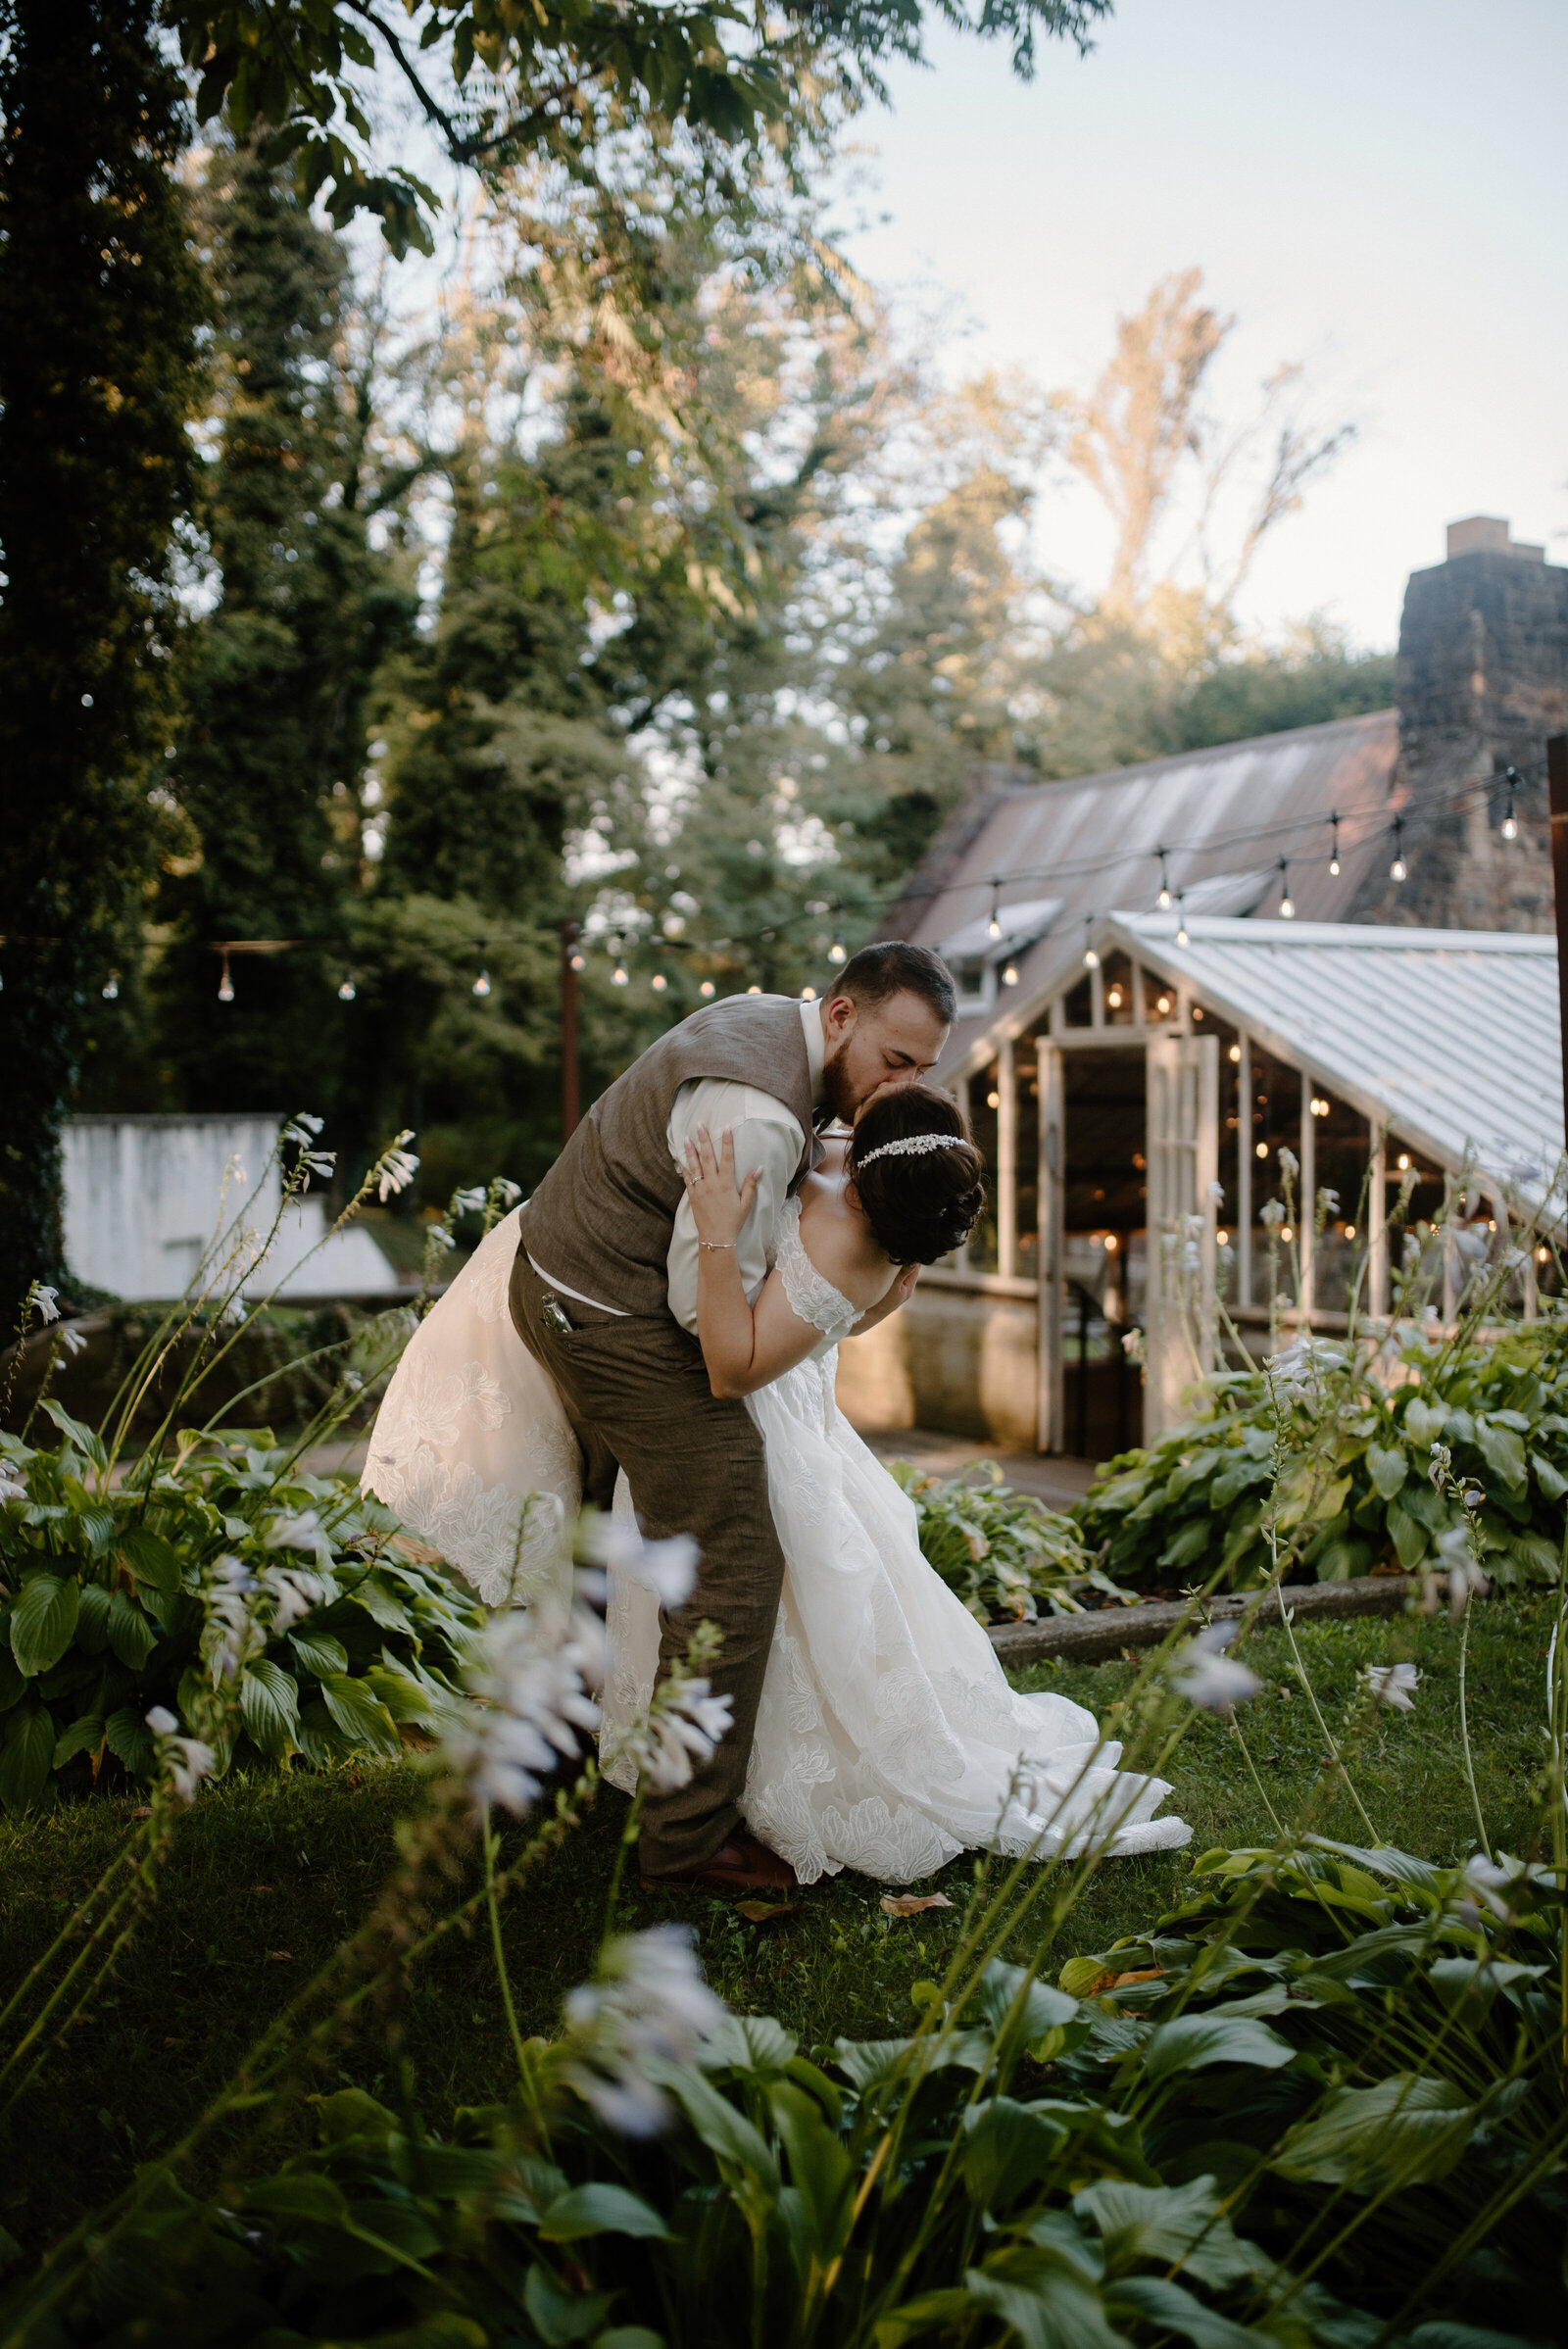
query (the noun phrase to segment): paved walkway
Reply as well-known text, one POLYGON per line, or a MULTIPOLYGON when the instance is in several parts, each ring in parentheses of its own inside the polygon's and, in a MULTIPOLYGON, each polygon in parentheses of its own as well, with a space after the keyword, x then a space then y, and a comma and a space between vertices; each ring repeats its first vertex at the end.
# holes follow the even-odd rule
MULTIPOLYGON (((1038 1495, 1054 1507, 1064 1510, 1085 1493, 1096 1471, 1093 1462, 1004 1450, 995 1444, 925 1430, 861 1430, 862 1437, 881 1459, 906 1459, 926 1473, 950 1477, 978 1459, 997 1459, 1007 1482, 1019 1491, 1038 1495)), ((346 1473, 358 1478, 365 1465, 368 1438, 364 1434, 318 1446, 304 1462, 310 1473, 324 1476, 346 1473)))

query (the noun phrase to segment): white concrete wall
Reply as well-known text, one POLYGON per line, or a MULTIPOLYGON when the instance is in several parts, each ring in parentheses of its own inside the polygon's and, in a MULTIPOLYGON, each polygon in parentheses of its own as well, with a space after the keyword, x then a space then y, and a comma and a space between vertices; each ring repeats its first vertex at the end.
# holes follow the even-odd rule
POLYGON ((1037 1438, 1037 1307, 1025 1299, 950 1291, 933 1287, 918 1288, 910 1302, 862 1338, 847 1340, 840 1348, 836 1392, 840 1407, 855 1426, 878 1431, 919 1427, 1033 1450, 1037 1438))
MULTIPOLYGON (((280 1123, 272 1116, 92 1116, 68 1120, 63 1138, 66 1261, 80 1280, 129 1301, 164 1301, 182 1296, 220 1229, 247 1227, 260 1238, 277 1215, 281 1184, 272 1157, 280 1123)), ((352 1230, 328 1242, 312 1263, 283 1280, 288 1300, 383 1293, 397 1287, 396 1275, 368 1232, 352 1230)), ((324 1230, 323 1201, 308 1198, 289 1210, 273 1248, 246 1285, 251 1294, 264 1294, 303 1258, 324 1230)))

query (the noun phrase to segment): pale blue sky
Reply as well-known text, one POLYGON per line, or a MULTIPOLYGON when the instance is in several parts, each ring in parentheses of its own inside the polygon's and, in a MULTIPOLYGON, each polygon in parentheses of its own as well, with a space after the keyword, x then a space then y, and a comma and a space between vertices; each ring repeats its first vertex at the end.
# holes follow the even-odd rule
MULTIPOLYGON (((894 74, 895 110, 862 117, 858 139, 876 154, 863 199, 890 218, 848 238, 850 257, 875 283, 972 327, 942 345, 950 373, 988 364, 1021 367, 1047 387, 1088 383, 1108 354, 1116 313, 1138 307, 1156 276, 1200 263, 1215 306, 1241 316, 1221 385, 1238 405, 1279 359, 1306 361, 1326 418, 1355 417, 1361 439, 1266 550, 1255 571, 1247 616, 1266 628, 1323 610, 1369 645, 1393 644, 1407 571, 1442 559, 1444 523, 1473 511, 1508 515, 1516 537, 1546 541, 1549 560, 1568 561, 1568 315, 1562 256, 1568 222, 1568 5, 1544 0, 1122 0, 1089 59, 1052 43, 1033 85, 1014 81, 1004 49, 938 36, 933 70, 894 74)), ((1086 589, 1098 585, 1109 541, 1091 500, 1082 492, 1049 497, 1042 509, 1040 558, 1086 589)))

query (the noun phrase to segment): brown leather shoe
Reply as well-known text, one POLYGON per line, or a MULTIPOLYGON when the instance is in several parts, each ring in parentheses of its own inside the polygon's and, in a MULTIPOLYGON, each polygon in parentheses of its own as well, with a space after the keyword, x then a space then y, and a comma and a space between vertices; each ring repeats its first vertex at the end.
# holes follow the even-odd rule
POLYGON ((680 1884, 699 1884, 722 1890, 740 1892, 797 1890, 799 1882, 791 1865, 745 1831, 739 1830, 708 1859, 656 1877, 643 1874, 640 1881, 645 1891, 680 1884))

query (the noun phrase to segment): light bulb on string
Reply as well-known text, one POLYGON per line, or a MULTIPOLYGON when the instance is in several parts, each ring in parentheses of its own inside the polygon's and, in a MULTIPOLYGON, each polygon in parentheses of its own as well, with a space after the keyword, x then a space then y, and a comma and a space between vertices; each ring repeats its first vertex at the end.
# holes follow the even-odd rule
POLYGON ((222 953, 220 978, 218 993, 219 1001, 226 1003, 233 1002, 235 993, 232 981, 228 953, 225 948, 222 953))
POLYGON ((1015 987, 1018 983, 1018 972, 1015 964, 1009 961, 1002 971, 1002 983, 1007 987, 1015 987))
POLYGON ((811 1003, 816 1001, 816 991, 811 985, 805 985, 801 991, 801 1000, 806 1003, 811 1003))
POLYGON ((1508 785, 1507 806, 1501 828, 1501 837, 1506 841, 1512 842, 1518 838, 1518 827, 1515 810, 1515 791, 1521 779, 1516 768, 1509 766, 1505 771, 1504 779, 1508 785))
POLYGON ((488 998, 492 991, 492 983, 486 968, 481 968, 472 985, 472 993, 474 997, 482 1000, 488 998))
POLYGON ((829 949, 827 957, 830 962, 836 965, 842 965, 848 957, 841 940, 835 939, 829 949))
POLYGON ((750 996, 760 996, 762 991, 760 985, 757 983, 753 983, 747 987, 746 993, 750 996))
POLYGON ((1175 942, 1179 947, 1186 947, 1191 943, 1185 920, 1185 892, 1178 893, 1178 923, 1175 942))
POLYGON ((1093 916, 1088 916, 1085 921, 1086 937, 1086 946, 1083 958, 1085 968, 1092 971, 1100 967, 1100 957, 1093 944, 1093 916))
POLYGON ((1288 860, 1282 857, 1280 861, 1281 883, 1282 892, 1279 909, 1279 914, 1282 919, 1291 920, 1295 918, 1296 910, 1293 898, 1290 893, 1288 860))
POLYGON ((585 957, 581 952, 573 952, 569 957, 569 966, 574 972, 579 972, 585 968, 585 957))
POLYGON ((706 1000, 711 999, 715 992, 715 986, 712 978, 705 978, 700 984, 699 993, 706 1000))
POLYGON ((655 993, 663 993, 667 987, 667 978, 663 972, 660 971, 654 974, 651 981, 651 987, 655 993))
POLYGON ((1172 895, 1168 882, 1167 854, 1162 849, 1157 852, 1160 864, 1161 882, 1155 903, 1160 910, 1168 910, 1172 903, 1172 895))
POLYGON ((101 992, 104 1001, 117 1001, 119 996, 119 975, 117 971, 111 970, 101 992))
POLYGON ((987 926, 987 934, 993 940, 1002 936, 1002 927, 999 916, 999 882, 994 879, 991 885, 992 890, 991 908, 987 926))
POLYGON ((628 973, 623 960, 617 960, 612 974, 612 984, 617 987, 624 987, 629 984, 628 973))
POLYGON ((1338 876, 1341 871, 1341 862, 1339 847, 1339 829, 1340 819, 1336 812, 1330 818, 1332 830, 1331 851, 1328 869, 1332 876, 1338 876))
POLYGON ((339 1000, 346 1003, 356 1001, 357 989, 353 973, 349 972, 344 977, 337 991, 339 1000))
POLYGON ((1394 856, 1390 867, 1390 878, 1397 883, 1407 878, 1407 868, 1402 854, 1402 817, 1396 816, 1393 823, 1394 841, 1394 856))

